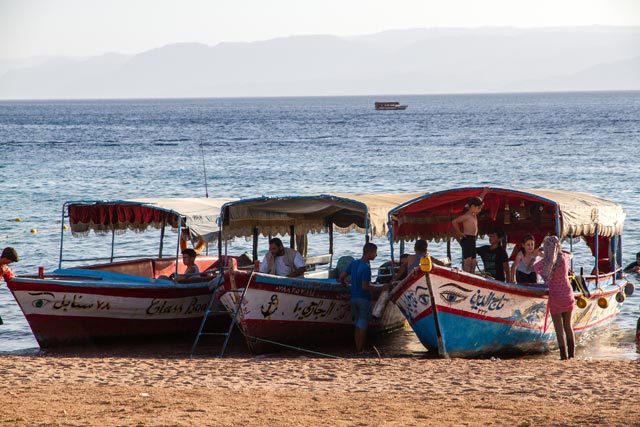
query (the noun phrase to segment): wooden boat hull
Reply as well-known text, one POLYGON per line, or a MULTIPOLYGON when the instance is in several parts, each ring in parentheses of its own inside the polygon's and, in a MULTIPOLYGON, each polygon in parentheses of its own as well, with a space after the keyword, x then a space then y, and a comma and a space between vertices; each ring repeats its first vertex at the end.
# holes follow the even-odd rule
MULTIPOLYGON (((332 344, 338 341, 352 342, 354 332, 354 323, 351 316, 350 295, 349 290, 332 279, 294 279, 263 274, 249 274, 242 272, 236 272, 234 281, 238 289, 246 288, 237 319, 252 352, 260 353, 277 349, 278 344, 291 345, 306 345, 316 347, 323 344, 332 344)), ((387 304, 382 317, 371 322, 369 330, 373 334, 381 334, 388 333, 403 327, 405 320, 399 309, 392 304, 387 304)), ((225 292, 221 297, 221 302, 230 310, 235 310, 240 299, 240 292, 225 292)), ((230 291, 232 289, 227 276, 225 276, 225 290, 230 291)))
MULTIPOLYGON (((418 268, 394 289, 391 300, 396 303, 425 347, 443 356, 454 357, 480 357, 506 353, 543 353, 556 345, 556 339, 551 317, 547 310, 548 295, 545 286, 527 286, 504 283, 449 268, 434 266, 428 278, 418 268)), ((617 295, 624 291, 626 280, 615 281, 612 273, 599 278, 600 291, 592 293, 585 308, 574 307, 572 320, 577 339, 592 329, 609 324, 619 313, 621 304, 617 300, 617 295), (602 298, 607 301, 606 308, 600 307, 597 301, 602 298)), ((595 282, 586 284, 595 289, 595 282)))
MULTIPOLYGON (((196 334, 212 294, 206 282, 186 285, 177 285, 171 281, 152 279, 123 274, 100 271, 78 270, 57 270, 43 279, 35 277, 14 278, 8 285, 23 313, 39 345, 44 348, 84 342, 112 341, 116 339, 177 336, 192 337, 196 334)), ((212 329, 223 328, 229 321, 227 314, 210 317, 208 324, 212 329)))

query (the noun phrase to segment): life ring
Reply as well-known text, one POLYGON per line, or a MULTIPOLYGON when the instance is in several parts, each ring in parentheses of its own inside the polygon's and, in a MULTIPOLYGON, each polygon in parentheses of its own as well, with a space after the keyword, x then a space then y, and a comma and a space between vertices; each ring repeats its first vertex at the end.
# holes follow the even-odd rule
MULTIPOLYGON (((198 239, 198 241, 194 247, 193 248, 196 253, 196 254, 200 254, 207 245, 207 243, 200 239, 198 239)), ((180 241, 180 250, 181 252, 188 248, 188 241, 181 238, 180 241)))
POLYGON ((588 299, 581 295, 579 296, 578 296, 576 300, 576 304, 580 309, 584 309, 588 304, 588 299))
POLYGON ((628 281, 624 288, 624 293, 627 295, 625 296, 630 296, 634 293, 635 289, 635 284, 628 281))

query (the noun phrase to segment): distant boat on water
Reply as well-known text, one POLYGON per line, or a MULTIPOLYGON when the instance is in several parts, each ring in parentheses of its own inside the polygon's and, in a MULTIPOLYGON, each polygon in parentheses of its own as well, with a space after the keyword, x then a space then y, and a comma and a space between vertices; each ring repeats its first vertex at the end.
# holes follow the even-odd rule
POLYGON ((393 101, 386 101, 382 102, 375 102, 375 109, 378 110, 405 110, 407 107, 407 105, 401 104, 399 102, 393 101))

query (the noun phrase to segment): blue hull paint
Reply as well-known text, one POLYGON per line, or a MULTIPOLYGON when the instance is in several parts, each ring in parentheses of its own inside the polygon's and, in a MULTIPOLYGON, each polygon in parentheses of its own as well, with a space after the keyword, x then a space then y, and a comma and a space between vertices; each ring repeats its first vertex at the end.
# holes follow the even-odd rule
MULTIPOLYGON (((547 298, 545 289, 541 287, 527 287, 502 283, 461 272, 436 267, 430 274, 431 284, 427 284, 424 274, 415 272, 400 287, 393 299, 408 320, 422 344, 431 351, 452 357, 483 357, 506 353, 543 353, 556 346, 556 338, 551 317, 546 311, 547 298), (433 291, 441 338, 440 343, 431 306, 430 287, 433 291)), ((595 292, 585 308, 574 307, 572 319, 577 340, 585 332, 607 325, 619 314, 621 304, 616 301, 616 294, 624 288, 626 281, 601 280, 602 291, 595 292), (602 296, 608 303, 606 308, 598 307, 598 300, 602 296)))

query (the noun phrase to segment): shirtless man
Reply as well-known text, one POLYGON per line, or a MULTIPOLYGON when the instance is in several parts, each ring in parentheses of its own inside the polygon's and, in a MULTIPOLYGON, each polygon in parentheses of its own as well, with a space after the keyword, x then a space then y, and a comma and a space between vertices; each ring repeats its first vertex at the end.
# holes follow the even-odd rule
POLYGON ((476 242, 478 231, 478 227, 477 216, 482 209, 484 198, 491 188, 485 187, 479 197, 472 197, 467 204, 467 209, 464 213, 453 220, 452 223, 455 237, 458 239, 462 248, 463 264, 463 271, 474 273, 477 265, 476 256, 476 242))

